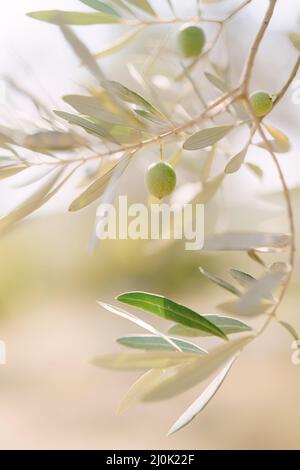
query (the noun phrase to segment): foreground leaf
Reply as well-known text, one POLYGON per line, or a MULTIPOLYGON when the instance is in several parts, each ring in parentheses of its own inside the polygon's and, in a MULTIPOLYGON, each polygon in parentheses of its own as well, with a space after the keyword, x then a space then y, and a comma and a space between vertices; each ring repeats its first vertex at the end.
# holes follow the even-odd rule
POLYGON ((248 148, 246 149, 244 149, 232 158, 228 163, 224 171, 226 172, 224 173, 231 174, 237 172, 242 166, 245 160, 247 153, 248 148))
POLYGON ((203 149, 207 147, 211 146, 215 144, 226 136, 235 126, 215 126, 217 127, 203 129, 197 132, 187 139, 183 145, 184 150, 194 150, 203 149))
POLYGON ((180 304, 178 304, 162 296, 152 294, 144 292, 130 292, 119 295, 117 298, 118 301, 131 305, 158 316, 184 325, 204 331, 221 338, 226 339, 226 335, 221 330, 208 320, 192 310, 180 304))
POLYGON ((152 369, 152 368, 161 369, 172 367, 181 364, 188 364, 196 359, 200 355, 197 353, 187 353, 183 352, 181 353, 174 351, 150 351, 138 353, 123 353, 111 354, 95 357, 90 361, 93 365, 110 369, 125 370, 152 369))
POLYGON ((208 386, 197 399, 180 417, 171 428, 168 433, 168 435, 173 434, 181 429, 191 422, 208 404, 217 392, 223 383, 230 370, 238 356, 236 354, 226 365, 223 369, 217 376, 208 386))
MULTIPOLYGON (((230 317, 212 314, 204 315, 202 316, 222 330, 224 334, 228 335, 238 333, 249 332, 252 328, 240 321, 236 319, 230 317)), ((191 328, 186 327, 178 324, 169 329, 169 333, 172 334, 187 337, 201 337, 210 336, 210 334, 191 328)))
POLYGON ((168 336, 156 329, 152 326, 144 321, 133 315, 117 307, 99 301, 96 302, 102 307, 112 313, 128 320, 132 322, 151 333, 155 335, 160 337, 166 341, 176 350, 181 352, 181 350, 168 336))
MULTIPOLYGON (((132 335, 118 338, 117 341, 121 345, 135 349, 152 350, 173 350, 173 347, 167 342, 163 339, 157 336, 151 335, 132 335)), ((174 343, 178 345, 183 352, 192 353, 196 353, 200 354, 207 353, 207 351, 192 343, 172 337, 170 338, 174 343)))

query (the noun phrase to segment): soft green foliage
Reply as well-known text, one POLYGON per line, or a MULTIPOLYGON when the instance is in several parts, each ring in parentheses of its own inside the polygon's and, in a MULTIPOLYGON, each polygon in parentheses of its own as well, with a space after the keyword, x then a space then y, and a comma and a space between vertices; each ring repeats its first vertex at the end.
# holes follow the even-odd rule
POLYGON ((147 171, 146 182, 149 193, 155 197, 161 199, 171 194, 176 186, 176 174, 174 170, 170 164, 166 162, 160 161, 150 165, 147 171))

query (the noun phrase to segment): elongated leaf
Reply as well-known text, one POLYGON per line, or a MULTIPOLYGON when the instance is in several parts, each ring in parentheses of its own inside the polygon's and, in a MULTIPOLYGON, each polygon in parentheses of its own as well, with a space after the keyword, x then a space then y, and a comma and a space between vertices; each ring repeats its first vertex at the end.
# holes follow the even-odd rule
POLYGON ((264 172, 263 171, 258 165, 248 162, 245 165, 255 176, 261 180, 262 180, 264 176, 264 172))
POLYGON ((220 175, 218 175, 209 181, 205 182, 202 189, 199 194, 195 197, 195 203, 201 204, 205 204, 209 202, 216 194, 217 192, 220 188, 225 176, 222 172, 220 175))
POLYGON ((279 322, 291 335, 296 341, 299 341, 300 337, 294 327, 288 323, 284 321, 279 321, 279 322))
POLYGON ((219 234, 207 239, 204 245, 204 250, 209 251, 248 251, 253 250, 267 252, 278 252, 286 250, 289 246, 290 240, 290 236, 285 234, 275 233, 253 232, 229 232, 227 233, 219 234))
POLYGON ((105 128, 99 124, 95 123, 90 120, 86 118, 69 113, 61 111, 54 111, 56 115, 66 120, 70 123, 81 127, 88 132, 104 138, 111 141, 115 142, 115 140, 105 128))
POLYGON ((36 11, 28 13, 27 12, 27 16, 42 21, 58 25, 84 25, 107 24, 118 23, 122 21, 121 17, 100 12, 94 13, 84 12, 80 12, 57 10, 46 10, 44 11, 36 11))
POLYGON ((38 152, 57 151, 65 151, 74 149, 79 147, 83 145, 83 139, 80 140, 76 135, 70 132, 64 132, 52 130, 45 130, 26 135, 22 141, 22 146, 27 148, 38 152))
POLYGON ((128 320, 146 330, 152 334, 160 337, 166 341, 176 350, 182 352, 178 345, 173 342, 168 336, 156 329, 152 326, 144 321, 133 315, 117 307, 98 301, 96 302, 102 307, 112 313, 128 320))
POLYGON ((80 0, 81 2, 82 3, 90 7, 95 10, 111 15, 120 16, 118 12, 110 6, 103 2, 99 0, 80 0))
MULTIPOLYGON (((173 347, 167 342, 163 339, 157 336, 151 335, 132 335, 118 338, 117 341, 121 345, 135 349, 150 350, 173 350, 173 347)), ((171 337, 172 341, 180 347, 183 352, 200 354, 207 353, 206 350, 190 342, 171 337)))
POLYGON ((65 25, 60 25, 60 29, 65 39, 68 43, 76 55, 79 59, 81 64, 98 80, 103 79, 103 73, 100 67, 95 59, 87 47, 79 38, 73 30, 69 27, 65 25))
POLYGON ((144 292, 130 292, 119 295, 117 298, 118 301, 131 305, 158 316, 184 325, 190 327, 202 330, 210 333, 221 338, 226 339, 226 335, 221 330, 208 320, 192 310, 182 305, 176 303, 162 296, 152 294, 144 292))
POLYGON ((242 166, 245 160, 247 153, 247 149, 243 149, 243 150, 233 157, 228 163, 225 169, 225 173, 230 174, 237 172, 242 166))
POLYGON ((239 303, 239 307, 240 313, 251 316, 255 316, 258 314, 256 311, 263 300, 272 297, 273 292, 280 284, 285 276, 285 273, 279 272, 269 272, 261 278, 252 283, 252 285, 248 291, 240 298, 239 303))
MULTIPOLYGON (((253 329, 241 321, 230 317, 212 314, 206 314, 202 317, 204 317, 223 331, 224 334, 229 335, 231 334, 248 332, 253 329)), ((188 337, 199 337, 210 336, 209 333, 204 332, 177 324, 170 328, 169 333, 181 336, 188 337)))
POLYGON ((127 155, 120 160, 115 163, 109 170, 98 178, 84 191, 72 202, 68 210, 72 212, 82 209, 90 204, 99 198, 103 194, 109 183, 116 169, 120 164, 124 164, 123 170, 124 172, 129 162, 131 156, 127 155))
POLYGON ((197 132, 187 139, 182 147, 186 150, 196 150, 205 148, 211 146, 215 144, 226 136, 235 126, 215 126, 217 127, 203 129, 197 132))
POLYGON ((289 38, 294 47, 299 51, 300 51, 300 32, 292 32, 289 34, 289 38))
POLYGON ((231 269, 230 272, 232 276, 235 280, 239 282, 239 283, 242 287, 249 288, 256 280, 253 276, 249 274, 236 269, 231 269))
POLYGON ((136 353, 123 353, 111 354, 94 357, 91 361, 92 364, 97 366, 111 369, 128 370, 150 369, 155 368, 162 369, 172 367, 181 364, 188 364, 196 359, 200 355, 197 353, 184 353, 186 352, 179 353, 173 350, 174 351, 151 351, 136 353))
POLYGON ((215 75, 211 74, 212 73, 205 72, 204 74, 208 81, 216 88, 223 93, 226 93, 228 90, 229 89, 227 84, 221 79, 215 75))
POLYGON ((28 168, 27 166, 19 166, 13 165, 15 166, 0 166, 0 180, 5 179, 9 177, 13 176, 28 168))
POLYGON ((150 113, 151 113, 165 120, 167 119, 162 113, 144 98, 142 96, 126 87, 115 81, 105 80, 100 83, 104 88, 113 94, 113 96, 117 96, 120 99, 126 102, 140 106, 150 113))
POLYGON ((126 121, 119 116, 108 111, 103 107, 98 99, 92 96, 74 95, 67 95, 63 97, 63 100, 71 106, 77 111, 81 114, 91 116, 100 120, 115 124, 126 124, 126 121))
POLYGON ((281 152, 288 152, 290 149, 290 143, 289 139, 283 132, 276 128, 265 124, 265 127, 269 133, 273 138, 277 147, 283 151, 281 152))
POLYGON ((143 375, 129 390, 120 406, 120 410, 124 411, 133 404, 139 401, 157 401, 171 398, 184 392, 205 380, 214 373, 227 361, 242 348, 244 348, 254 337, 248 336, 224 344, 210 351, 209 354, 199 356, 190 364, 185 364, 182 366, 177 366, 163 370, 152 370, 143 375))
MULTIPOLYGON (((242 311, 238 300, 233 301, 223 302, 217 305, 218 310, 219 310, 223 313, 225 312, 226 314, 238 316, 245 316, 245 312, 242 311)), ((263 300, 258 304, 256 305, 254 309, 247 312, 247 317, 257 317, 266 314, 274 307, 273 303, 263 300)))
POLYGON ((100 51, 95 54, 94 56, 98 59, 106 57, 119 51, 122 49, 132 41, 141 31, 145 29, 145 25, 143 25, 131 30, 122 36, 117 39, 111 44, 107 46, 100 51))
POLYGON ((240 296, 241 294, 239 290, 235 287, 226 281, 206 271, 201 267, 199 267, 200 272, 208 279, 210 280, 219 286, 223 288, 228 291, 237 296, 240 296))
POLYGON ((179 418, 171 428, 168 433, 168 435, 173 434, 181 429, 191 422, 208 404, 220 388, 229 372, 234 363, 237 358, 237 355, 234 355, 228 362, 222 370, 212 382, 205 389, 202 393, 197 399, 179 418))
POLYGON ((147 13, 153 16, 156 16, 156 13, 148 1, 149 0, 128 0, 128 4, 129 3, 137 7, 147 13))

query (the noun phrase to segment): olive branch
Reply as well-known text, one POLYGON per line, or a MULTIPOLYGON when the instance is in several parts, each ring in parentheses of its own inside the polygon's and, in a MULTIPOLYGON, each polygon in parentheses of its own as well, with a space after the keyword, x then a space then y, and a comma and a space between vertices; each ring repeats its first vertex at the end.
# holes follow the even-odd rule
MULTIPOLYGON (((190 422, 208 403, 220 387, 234 362, 246 346, 264 332, 272 320, 277 319, 296 340, 299 336, 290 325, 278 319, 277 312, 288 288, 294 270, 296 249, 294 216, 289 189, 276 154, 289 151, 289 140, 283 133, 265 122, 266 115, 258 117, 250 92, 250 88, 257 55, 276 8, 277 0, 271 0, 249 52, 241 78, 234 86, 228 86, 225 71, 210 61, 214 73, 205 72, 206 80, 222 94, 207 104, 193 74, 216 47, 226 25, 254 0, 246 0, 222 19, 209 18, 202 13, 206 1, 199 1, 196 15, 186 18, 177 16, 172 2, 167 0, 172 18, 160 18, 147 0, 109 1, 79 0, 95 11, 88 12, 42 11, 28 14, 33 18, 57 25, 81 62, 97 78, 97 85, 89 89, 90 95, 67 95, 63 100, 80 114, 63 111, 50 112, 36 98, 10 80, 10 85, 30 98, 41 114, 47 113, 53 126, 51 130, 40 129, 34 134, 28 135, 14 129, 0 128, 0 145, 10 153, 0 168, 0 178, 12 177, 32 167, 45 167, 47 171, 43 183, 31 197, 0 220, 0 231, 22 219, 50 200, 79 169, 90 168, 85 178, 86 188, 71 204, 69 210, 76 211, 105 196, 112 181, 118 180, 132 158, 149 146, 175 145, 174 162, 183 152, 208 151, 201 189, 193 199, 192 203, 206 203, 216 194, 226 175, 236 173, 243 165, 260 177, 260 168, 245 161, 250 145, 257 145, 267 151, 275 166, 281 183, 289 226, 289 234, 251 233, 230 233, 218 235, 206 241, 204 249, 210 251, 246 251, 252 260, 263 266, 264 273, 260 279, 239 270, 231 270, 231 276, 238 283, 238 287, 200 268, 201 274, 235 296, 236 300, 220 306, 223 315, 202 315, 165 297, 145 292, 128 292, 117 297, 118 301, 175 323, 167 335, 122 308, 99 302, 101 307, 132 322, 146 330, 150 334, 122 337, 117 340, 121 345, 144 351, 139 353, 122 353, 96 357, 92 361, 95 365, 117 369, 144 369, 148 370, 130 389, 121 406, 122 411, 136 401, 152 401, 166 399, 188 390, 218 372, 213 381, 171 428, 170 433, 176 432, 190 422), (116 81, 107 80, 98 60, 123 48, 138 36, 153 26, 175 27, 186 23, 195 25, 209 23, 216 26, 217 30, 211 42, 200 54, 188 61, 179 61, 180 69, 173 83, 189 83, 202 111, 192 115, 181 105, 179 111, 173 103, 157 104, 157 88, 147 82, 154 103, 116 81), (133 28, 107 48, 92 54, 69 25, 116 24, 133 28), (211 178, 211 167, 220 143, 228 134, 243 126, 249 130, 249 137, 241 151, 229 160, 223 173, 211 178), (208 352, 199 345, 176 336, 197 338, 204 336, 213 336, 226 341, 208 352), (290 255, 287 263, 278 263, 268 266, 262 258, 261 253, 286 252, 290 255), (262 315, 265 323, 255 333, 250 326, 224 312, 236 316, 244 315, 250 318, 262 315), (217 125, 217 118, 226 116, 230 120, 229 124, 217 125), (22 148, 31 151, 31 157, 26 157, 19 152, 22 148), (227 336, 238 333, 245 335, 229 341, 227 336), (209 121, 213 127, 199 127, 209 121), (280 290, 278 297, 274 298, 274 291, 280 290), (62 118, 67 124, 58 121, 57 117, 62 118), (258 135, 262 142, 254 142, 258 135), (71 131, 69 124, 76 126, 71 131)), ((298 51, 295 65, 283 86, 273 97, 272 108, 278 105, 285 96, 300 67, 300 33, 292 32, 290 38, 298 51)), ((149 69, 163 50, 163 40, 148 62, 149 69)), ((143 74, 134 69, 135 75, 143 80, 143 74)))

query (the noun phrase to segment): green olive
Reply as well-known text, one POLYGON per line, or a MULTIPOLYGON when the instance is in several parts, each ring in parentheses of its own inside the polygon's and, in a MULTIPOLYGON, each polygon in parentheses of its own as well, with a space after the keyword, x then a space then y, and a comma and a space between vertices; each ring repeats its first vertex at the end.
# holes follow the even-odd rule
POLYGON ((252 93, 250 97, 250 101, 253 109, 256 115, 256 116, 260 118, 265 116, 271 111, 273 107, 273 103, 272 96, 267 93, 268 92, 261 91, 257 91, 253 93, 252 93))
POLYGON ((196 26, 187 26, 182 29, 179 34, 178 39, 179 48, 183 56, 187 58, 194 57, 200 55, 202 51, 205 44, 205 36, 204 31, 200 28, 196 26))
POLYGON ((159 199, 161 199, 166 196, 170 195, 173 191, 176 185, 176 174, 172 166, 168 163, 161 161, 149 165, 146 177, 146 182, 149 193, 159 199))

